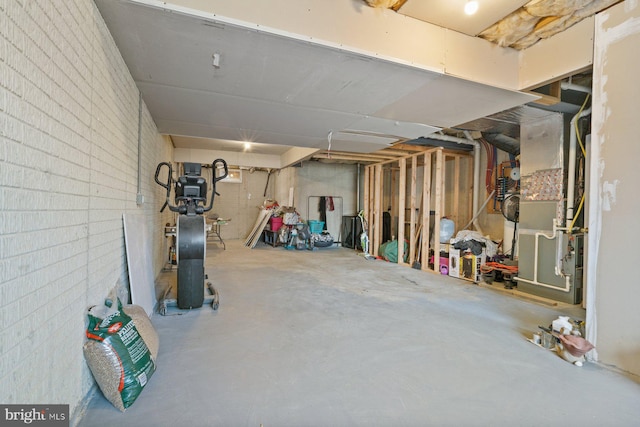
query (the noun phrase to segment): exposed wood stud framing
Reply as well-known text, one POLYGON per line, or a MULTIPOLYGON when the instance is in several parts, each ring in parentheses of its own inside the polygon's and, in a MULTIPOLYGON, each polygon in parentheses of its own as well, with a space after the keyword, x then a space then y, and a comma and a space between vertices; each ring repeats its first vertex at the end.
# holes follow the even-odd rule
POLYGON ((374 214, 373 218, 374 222, 373 243, 373 255, 377 257, 382 238, 382 194, 383 188, 382 169, 382 165, 379 164, 375 166, 375 176, 374 183, 375 187, 374 208, 374 214))
MULTIPOLYGON (((370 198, 371 200, 370 191, 371 188, 369 180, 370 172, 370 168, 366 167, 364 168, 363 185, 363 209, 368 213, 370 206, 370 198)), ((368 222, 368 218, 367 219, 368 222)))
MULTIPOLYGON (((393 168, 390 168, 391 177, 390 192, 390 197, 391 201, 390 206, 390 214, 392 215, 396 212, 398 208, 397 197, 398 175, 399 171, 393 168)), ((397 224, 393 221, 391 221, 391 229, 392 239, 398 235, 398 228, 397 224)))
POLYGON ((411 156, 411 182, 410 205, 410 225, 409 230, 410 234, 409 243, 409 264, 414 262, 416 254, 416 224, 417 194, 417 156, 411 156))
POLYGON ((428 270, 429 248, 430 234, 429 230, 431 205, 431 175, 432 153, 424 153, 423 185, 422 202, 422 222, 423 226, 422 233, 423 235, 421 245, 421 270, 428 270))
POLYGON ((455 163, 454 172, 453 195, 452 199, 453 203, 452 210, 449 215, 456 225, 456 229, 459 229, 460 221, 460 177, 461 173, 460 156, 454 156, 454 165, 455 163))
POLYGON ((382 200, 389 200, 392 228, 392 237, 398 241, 398 259, 401 264, 412 266, 415 261, 419 261, 423 271, 440 272, 440 256, 435 256, 433 265, 429 265, 430 255, 440 253, 440 220, 447 210, 445 203, 445 193, 452 198, 450 209, 460 223, 465 218, 465 212, 470 219, 472 208, 468 190, 472 188, 472 166, 471 157, 468 153, 452 152, 439 147, 403 157, 397 160, 366 166, 365 176, 382 176, 383 169, 389 173, 387 180, 379 179, 369 181, 369 193, 373 199, 369 205, 372 213, 371 232, 373 236, 370 252, 378 255, 379 247, 382 243, 382 200), (447 173, 454 176, 450 179, 454 188, 445 191, 447 173), (405 249, 402 243, 408 241, 408 263, 404 262, 405 249), (435 223, 430 227, 432 207, 435 223), (418 184, 422 173, 421 191, 418 184))
POLYGON ((443 150, 439 149, 436 153, 435 186, 435 207, 434 230, 433 232, 434 236, 434 247, 432 248, 434 253, 434 271, 439 272, 440 270, 440 220, 443 214, 444 186, 444 175, 443 154, 443 150))
POLYGON ((404 258, 404 246, 405 234, 406 192, 407 162, 407 158, 403 158, 399 160, 400 170, 398 195, 399 200, 398 205, 398 249, 397 251, 399 264, 404 258))

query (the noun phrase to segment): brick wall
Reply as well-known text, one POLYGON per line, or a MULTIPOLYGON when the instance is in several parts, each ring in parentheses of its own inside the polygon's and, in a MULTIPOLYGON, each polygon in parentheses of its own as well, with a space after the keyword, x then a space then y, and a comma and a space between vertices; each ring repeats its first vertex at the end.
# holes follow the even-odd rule
POLYGON ((84 362, 82 351, 87 307, 100 302, 118 281, 128 284, 122 217, 123 213, 144 215, 151 230, 154 272, 159 272, 164 260, 162 224, 171 221, 169 213, 158 214, 162 201, 162 189, 153 182, 156 163, 173 158, 170 140, 159 135, 145 106, 142 110, 140 187, 146 203, 137 207, 139 95, 135 85, 93 1, 0 0, 0 384, 0 403, 69 403, 73 413, 94 382, 84 362))

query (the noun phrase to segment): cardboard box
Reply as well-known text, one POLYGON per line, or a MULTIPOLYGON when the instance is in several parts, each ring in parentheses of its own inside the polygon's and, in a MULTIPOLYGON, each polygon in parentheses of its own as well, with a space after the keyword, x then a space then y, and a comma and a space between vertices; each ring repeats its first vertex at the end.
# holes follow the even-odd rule
POLYGON ((455 249, 451 248, 449 252, 449 276, 459 278, 460 274, 460 250, 455 249))
POLYGON ((451 248, 449 254, 449 276, 476 282, 481 281, 481 275, 480 266, 486 263, 486 252, 484 249, 480 255, 474 255, 469 251, 463 251, 451 248))

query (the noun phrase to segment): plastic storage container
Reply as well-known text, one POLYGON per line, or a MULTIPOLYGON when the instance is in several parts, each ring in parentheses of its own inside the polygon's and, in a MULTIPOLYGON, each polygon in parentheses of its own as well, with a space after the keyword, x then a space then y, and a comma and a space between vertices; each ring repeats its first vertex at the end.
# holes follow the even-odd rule
POLYGON ((552 321, 552 331, 558 332, 566 334, 570 334, 573 329, 573 326, 569 320, 569 316, 559 316, 557 319, 552 321))
POLYGON ((272 231, 277 231, 279 230, 283 223, 283 218, 281 217, 271 217, 270 222, 270 226, 272 231))
POLYGON ((322 233, 324 226, 324 221, 310 220, 308 221, 310 232, 313 234, 318 234, 322 233))
POLYGON ((455 223, 451 220, 447 218, 442 218, 440 222, 440 243, 448 243, 453 236, 455 231, 455 223))

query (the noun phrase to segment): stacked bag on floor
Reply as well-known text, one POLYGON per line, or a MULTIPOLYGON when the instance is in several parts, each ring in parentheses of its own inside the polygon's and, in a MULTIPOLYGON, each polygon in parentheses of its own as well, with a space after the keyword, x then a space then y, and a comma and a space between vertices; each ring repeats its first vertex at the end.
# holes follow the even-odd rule
POLYGON ((116 408, 123 412, 134 403, 155 371, 159 343, 158 336, 143 308, 135 305, 123 306, 119 298, 115 298, 117 303, 113 304, 111 299, 105 300, 105 305, 95 306, 89 309, 88 315, 87 340, 83 348, 86 361, 102 393, 116 408))

